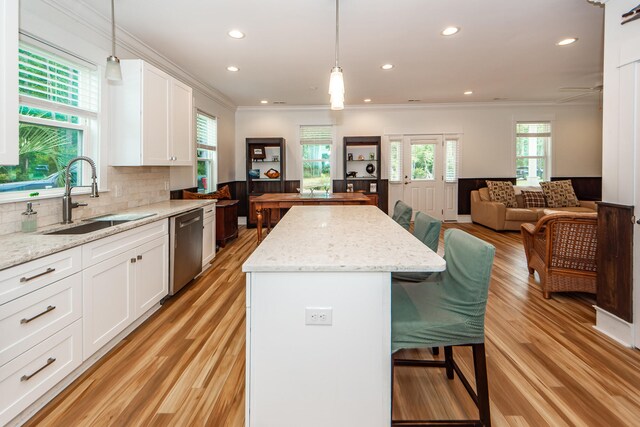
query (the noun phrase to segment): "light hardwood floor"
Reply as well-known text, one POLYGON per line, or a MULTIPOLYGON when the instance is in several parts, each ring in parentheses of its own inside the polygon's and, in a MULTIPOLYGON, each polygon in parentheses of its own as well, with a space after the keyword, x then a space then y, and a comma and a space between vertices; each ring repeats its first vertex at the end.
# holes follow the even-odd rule
MULTIPOLYGON (((242 426, 244 422, 245 325, 244 321, 245 283, 241 265, 255 247, 255 230, 241 229, 240 236, 216 255, 214 268, 164 305, 158 312, 34 417, 27 425, 68 426, 101 425, 242 426)), ((551 300, 544 300, 537 279, 528 275, 519 233, 499 233, 471 224, 446 224, 467 231, 495 245, 497 249, 493 270, 486 320, 486 346, 493 426, 640 426, 640 351, 625 348, 601 335, 592 328, 595 320, 592 296, 555 294, 551 300)), ((394 417, 461 417, 475 414, 474 406, 458 380, 447 381, 443 372, 435 369, 397 368, 394 395, 394 417)), ((459 357, 464 370, 469 371, 470 353, 462 350, 459 357)), ((417 355, 430 358, 428 351, 417 355)))

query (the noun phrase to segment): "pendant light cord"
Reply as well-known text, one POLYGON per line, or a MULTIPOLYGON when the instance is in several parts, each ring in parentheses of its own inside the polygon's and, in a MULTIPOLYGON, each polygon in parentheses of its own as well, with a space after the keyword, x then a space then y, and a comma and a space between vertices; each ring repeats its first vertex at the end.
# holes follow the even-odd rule
POLYGON ((114 0, 111 0, 111 13, 112 21, 111 19, 112 27, 112 56, 116 56, 115 52, 116 46, 115 21, 114 0))
POLYGON ((335 67, 339 67, 338 63, 339 51, 339 0, 336 0, 336 32, 335 41, 336 45, 335 50, 335 67))

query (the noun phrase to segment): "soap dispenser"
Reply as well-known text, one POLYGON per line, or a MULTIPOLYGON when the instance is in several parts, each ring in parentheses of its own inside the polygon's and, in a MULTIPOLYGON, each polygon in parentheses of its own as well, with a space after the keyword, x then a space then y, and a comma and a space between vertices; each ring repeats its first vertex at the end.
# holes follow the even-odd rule
POLYGON ((37 227, 37 212, 33 210, 32 206, 32 202, 27 202, 27 206, 26 211, 22 213, 22 233, 28 233, 36 231, 37 227))

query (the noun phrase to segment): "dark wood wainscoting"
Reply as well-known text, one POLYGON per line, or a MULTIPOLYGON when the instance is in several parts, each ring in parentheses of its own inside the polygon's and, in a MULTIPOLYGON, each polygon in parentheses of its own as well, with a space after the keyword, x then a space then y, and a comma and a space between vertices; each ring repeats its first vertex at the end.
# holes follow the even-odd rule
POLYGON ((470 215, 470 192, 486 186, 486 180, 495 181, 511 181, 515 186, 516 178, 490 178, 458 178, 458 215, 470 215))
POLYGON ((602 177, 552 177, 550 181, 571 180, 574 191, 579 200, 598 201, 602 199, 602 177))
MULTIPOLYGON (((378 206, 383 212, 388 213, 388 179, 381 179, 379 187, 376 193, 378 196, 378 206)), ((349 182, 354 184, 354 191, 363 191, 367 194, 373 194, 369 192, 369 187, 370 181, 364 180, 360 181, 354 180, 349 182)), ((346 192, 346 184, 345 180, 333 180, 333 191, 337 193, 342 192, 346 192)))
POLYGON ((597 306, 611 313, 628 322, 632 322, 632 285, 633 241, 634 224, 633 217, 634 210, 633 206, 628 206, 598 202, 598 222, 597 271, 597 306))

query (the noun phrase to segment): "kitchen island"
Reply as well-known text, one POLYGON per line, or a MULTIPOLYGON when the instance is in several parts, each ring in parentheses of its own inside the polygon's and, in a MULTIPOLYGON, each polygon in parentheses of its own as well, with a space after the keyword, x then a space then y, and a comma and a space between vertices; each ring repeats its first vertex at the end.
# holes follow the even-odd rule
POLYGON ((446 266, 444 260, 377 208, 372 206, 294 206, 247 260, 243 265, 247 286, 247 321, 246 426, 389 426, 391 417, 391 271, 442 271, 446 266))

